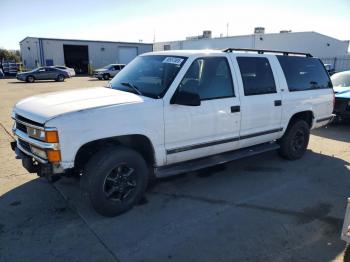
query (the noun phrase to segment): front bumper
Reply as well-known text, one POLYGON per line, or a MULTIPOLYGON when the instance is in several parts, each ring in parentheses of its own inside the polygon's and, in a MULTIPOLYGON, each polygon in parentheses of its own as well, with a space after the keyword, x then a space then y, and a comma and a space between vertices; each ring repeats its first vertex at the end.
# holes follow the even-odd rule
POLYGON ((21 76, 16 76, 16 79, 21 81, 25 81, 25 77, 21 76))
POLYGON ((94 72, 93 77, 98 78, 102 78, 103 76, 103 74, 99 73, 95 73, 94 72))
POLYGON ((64 169, 62 168, 60 163, 50 163, 45 157, 45 153, 43 157, 37 156, 35 149, 47 152, 49 150, 59 150, 60 148, 58 143, 50 143, 41 141, 33 138, 28 135, 28 128, 34 128, 44 130, 50 130, 53 128, 47 128, 29 123, 30 120, 23 121, 17 118, 14 118, 15 124, 12 131, 17 140, 11 142, 11 149, 16 152, 17 158, 21 159, 23 167, 30 173, 36 173, 40 176, 45 176, 55 174, 60 174, 64 173, 64 169))
POLYGON ((334 114, 335 114, 339 117, 346 119, 350 119, 350 104, 349 106, 350 99, 336 97, 335 101, 334 114))
POLYGON ((11 145, 12 150, 16 153, 17 159, 21 159, 22 163, 22 166, 30 173, 36 173, 40 176, 51 176, 54 174, 52 165, 48 163, 42 163, 35 161, 32 155, 28 152, 23 152, 17 145, 17 141, 13 141, 12 140, 11 145))

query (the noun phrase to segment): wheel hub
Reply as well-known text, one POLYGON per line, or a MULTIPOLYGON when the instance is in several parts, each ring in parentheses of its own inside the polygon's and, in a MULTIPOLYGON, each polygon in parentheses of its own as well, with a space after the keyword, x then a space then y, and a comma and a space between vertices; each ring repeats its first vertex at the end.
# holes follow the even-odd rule
POLYGON ((108 199, 116 201, 123 201, 130 197, 135 189, 136 185, 136 180, 134 174, 134 169, 129 167, 125 164, 122 164, 113 169, 107 176, 105 180, 104 187, 103 185, 104 192, 107 198, 108 199))
POLYGON ((298 130, 295 135, 292 141, 292 147, 294 151, 299 151, 304 146, 305 142, 304 132, 303 132, 300 130, 298 130))

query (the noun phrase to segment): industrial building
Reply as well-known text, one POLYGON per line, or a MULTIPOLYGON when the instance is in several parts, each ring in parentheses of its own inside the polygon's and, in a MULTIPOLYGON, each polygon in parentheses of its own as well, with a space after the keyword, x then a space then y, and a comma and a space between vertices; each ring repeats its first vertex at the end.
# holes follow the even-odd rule
POLYGON ((277 33, 265 33, 265 28, 261 27, 256 27, 253 34, 247 35, 222 37, 212 37, 212 32, 208 30, 204 31, 201 35, 188 37, 184 40, 163 42, 157 42, 153 44, 141 43, 119 42, 84 40, 27 37, 20 42, 20 47, 23 65, 27 69, 31 69, 39 66, 48 65, 64 65, 74 68, 77 73, 87 73, 92 70, 113 63, 122 63, 126 64, 138 55, 146 52, 168 50, 201 49, 223 49, 228 47, 258 49, 266 49, 309 53, 322 59, 325 63, 329 63, 333 65, 336 71, 350 70, 349 41, 340 40, 315 32, 292 32, 289 30, 284 30, 277 33))
POLYGON ((64 65, 75 69, 77 73, 87 73, 93 69, 99 68, 112 63, 119 63, 126 64, 138 55, 147 52, 151 52, 153 48, 153 44, 140 43, 120 42, 83 40, 61 39, 47 38, 27 37, 20 42, 20 48, 23 65, 26 69, 31 69, 39 66, 64 65))
POLYGON ((203 34, 199 36, 189 37, 184 40, 165 42, 159 42, 154 44, 154 51, 186 49, 224 49, 230 47, 240 48, 261 49, 278 50, 310 53, 314 56, 321 57, 332 57, 348 55, 349 41, 343 41, 315 32, 292 32, 288 30, 280 31, 280 33, 265 33, 265 29, 261 27, 256 27, 253 34, 238 36, 220 37, 212 38, 211 31, 203 31, 203 34))
POLYGON ((212 37, 212 33, 208 30, 204 31, 202 35, 186 37, 186 40, 159 42, 155 43, 153 47, 154 51, 171 50, 212 49, 224 49, 230 47, 238 48, 259 49, 272 50, 289 51, 309 53, 314 56, 320 58, 324 63, 331 64, 336 71, 350 70, 349 40, 339 40, 313 31, 307 32, 293 32, 289 30, 283 30, 278 33, 265 33, 265 27, 256 27, 253 34, 247 35, 220 37, 212 37))

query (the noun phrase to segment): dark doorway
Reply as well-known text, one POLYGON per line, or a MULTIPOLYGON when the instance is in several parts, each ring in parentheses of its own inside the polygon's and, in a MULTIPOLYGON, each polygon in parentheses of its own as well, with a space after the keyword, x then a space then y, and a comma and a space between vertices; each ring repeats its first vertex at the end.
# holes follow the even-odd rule
POLYGON ((88 52, 88 46, 76 45, 63 45, 64 55, 65 64, 67 67, 74 68, 76 72, 76 74, 87 74, 88 72, 89 57, 88 52))

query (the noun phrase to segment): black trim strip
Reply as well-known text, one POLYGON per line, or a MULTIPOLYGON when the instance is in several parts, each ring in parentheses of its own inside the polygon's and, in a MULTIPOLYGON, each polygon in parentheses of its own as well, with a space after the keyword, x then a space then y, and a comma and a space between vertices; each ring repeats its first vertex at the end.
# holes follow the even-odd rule
POLYGON ((334 117, 332 116, 328 116, 330 117, 321 118, 316 120, 316 123, 323 122, 329 120, 330 120, 334 117))
POLYGON ((225 143, 233 142, 258 136, 266 135, 269 134, 279 132, 283 130, 283 128, 276 128, 278 129, 274 129, 266 131, 255 133, 239 137, 230 138, 228 139, 220 140, 209 142, 193 145, 171 149, 167 150, 166 153, 168 154, 172 154, 181 152, 186 151, 212 146, 225 143))
POLYGON ((200 148, 212 146, 224 143, 234 142, 239 140, 239 137, 235 137, 233 138, 232 138, 221 140, 204 143, 193 145, 183 147, 167 150, 167 154, 179 153, 180 152, 197 149, 200 148))
POLYGON ((240 140, 251 138, 253 137, 265 135, 273 133, 279 132, 283 130, 283 128, 276 128, 278 129, 267 130, 269 131, 264 131, 256 133, 254 133, 246 135, 240 137, 240 140))

